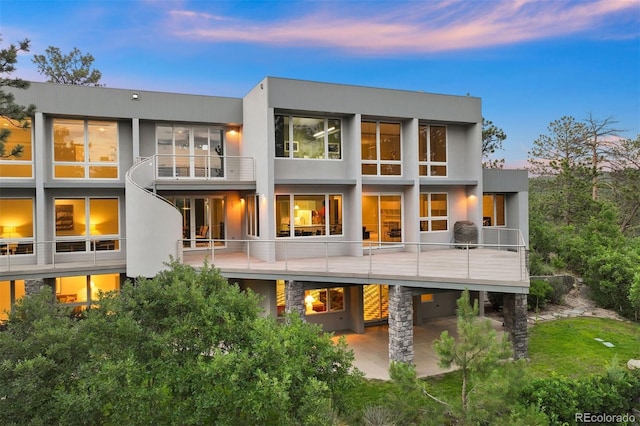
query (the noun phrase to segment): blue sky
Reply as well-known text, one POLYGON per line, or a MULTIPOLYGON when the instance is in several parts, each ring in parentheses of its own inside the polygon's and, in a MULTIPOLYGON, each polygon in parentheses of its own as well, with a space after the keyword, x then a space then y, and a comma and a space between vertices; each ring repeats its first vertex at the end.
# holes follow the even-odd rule
POLYGON ((548 123, 569 114, 580 120, 590 114, 597 118, 615 117, 624 137, 635 138, 640 132, 640 0, 546 1, 537 0, 351 1, 247 1, 109 0, 59 1, 1 0, 0 5, 0 32, 4 46, 27 37, 32 41, 31 52, 20 57, 15 76, 34 81, 44 81, 30 59, 52 45, 66 53, 75 47, 95 57, 94 67, 104 73, 101 82, 109 87, 242 97, 265 76, 270 76, 427 92, 482 97, 484 116, 506 132, 505 150, 498 156, 507 158, 507 166, 523 167, 533 140, 547 132, 548 123))

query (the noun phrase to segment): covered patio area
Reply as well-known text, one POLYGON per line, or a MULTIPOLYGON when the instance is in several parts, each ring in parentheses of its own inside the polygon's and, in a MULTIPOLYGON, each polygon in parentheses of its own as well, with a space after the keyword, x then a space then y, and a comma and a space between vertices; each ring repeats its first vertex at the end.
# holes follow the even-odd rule
MULTIPOLYGON (((354 365, 365 374, 366 379, 389 380, 389 334, 387 325, 377 325, 364 328, 366 333, 362 334, 347 332, 335 332, 333 339, 335 341, 344 336, 350 349, 354 351, 355 358, 354 365)), ((434 318, 421 325, 414 326, 413 332, 414 354, 414 362, 418 377, 423 377, 441 374, 453 369, 443 369, 438 366, 438 358, 432 346, 434 341, 439 338, 442 332, 446 330, 450 336, 457 337, 456 324, 457 319, 454 315, 449 317, 434 318)), ((502 322, 494 318, 483 317, 479 320, 488 320, 499 337, 505 332, 502 322)))

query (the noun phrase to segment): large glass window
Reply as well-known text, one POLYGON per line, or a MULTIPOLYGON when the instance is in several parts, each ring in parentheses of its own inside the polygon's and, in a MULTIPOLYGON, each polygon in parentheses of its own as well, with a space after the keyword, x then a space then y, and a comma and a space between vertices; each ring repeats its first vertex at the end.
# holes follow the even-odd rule
POLYGON ((21 124, 0 116, 0 132, 10 132, 3 149, 0 153, 0 178, 33 178, 33 172, 32 132, 30 126, 30 119, 26 120, 28 124, 28 128, 23 128, 19 126, 21 124))
POLYGON ((281 237, 290 237, 336 235, 342 235, 343 212, 342 195, 332 194, 296 195, 276 195, 276 236, 281 237))
POLYGON ((53 119, 54 161, 54 178, 69 179, 118 179, 118 130, 116 122, 85 120, 53 119))
POLYGON ((0 201, 0 255, 9 255, 32 254, 34 251, 34 214, 33 199, 29 198, 2 198, 0 201))
POLYGON ((58 302, 74 307, 74 311, 80 311, 87 308, 93 303, 98 302, 100 292, 106 293, 119 290, 120 286, 120 278, 119 274, 105 274, 101 275, 60 277, 56 278, 55 288, 56 298, 58 302))
POLYGON ((157 154, 157 174, 159 178, 196 178, 200 179, 221 178, 225 176, 224 163, 224 140, 223 135, 224 129, 220 127, 200 126, 192 126, 163 124, 156 127, 157 154))
POLYGON ((341 119, 310 117, 301 117, 286 115, 275 115, 275 145, 276 157, 315 159, 341 159, 341 119))
POLYGON ((364 121, 361 124, 361 148, 362 170, 362 175, 377 175, 381 176, 388 175, 396 176, 402 174, 401 155, 401 127, 399 123, 372 122, 364 121))
POLYGON ((13 281, 0 281, 0 322, 5 322, 16 301, 23 297, 25 294, 25 289, 24 280, 17 280, 13 281))
POLYGON ((56 252, 103 251, 119 250, 120 223, 119 218, 119 198, 70 198, 68 199, 55 199, 55 226, 56 252))
POLYGON ((505 194, 483 194, 483 226, 506 226, 505 215, 505 194))
POLYGON ((448 198, 446 193, 424 193, 420 195, 420 230, 423 232, 440 231, 444 231, 448 230, 448 198))
POLYGON ((421 176, 438 176, 447 177, 447 135, 445 126, 427 125, 419 126, 419 168, 421 176))

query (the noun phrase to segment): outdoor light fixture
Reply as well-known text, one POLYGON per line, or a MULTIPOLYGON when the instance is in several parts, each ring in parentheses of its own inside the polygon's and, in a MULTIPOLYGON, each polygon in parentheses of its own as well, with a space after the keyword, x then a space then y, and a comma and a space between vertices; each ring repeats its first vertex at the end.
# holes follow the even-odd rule
POLYGON ((131 95, 131 99, 136 101, 139 100, 139 93, 135 92, 132 92, 131 95))

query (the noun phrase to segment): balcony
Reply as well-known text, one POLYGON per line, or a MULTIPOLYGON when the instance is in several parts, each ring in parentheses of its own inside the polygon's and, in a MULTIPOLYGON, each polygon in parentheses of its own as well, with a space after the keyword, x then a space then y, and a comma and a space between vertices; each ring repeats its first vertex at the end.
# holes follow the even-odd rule
POLYGON ((60 239, 54 241, 24 242, 18 244, 11 242, 0 242, 0 280, 23 279, 27 274, 29 278, 50 277, 78 274, 83 274, 90 270, 93 273, 117 273, 124 272, 125 264, 126 241, 121 238, 102 238, 86 238, 60 239))
POLYGON ((526 258, 527 251, 518 230, 493 229, 485 228, 486 239, 496 241, 482 244, 403 243, 400 248, 396 242, 373 247, 361 241, 330 241, 325 239, 275 240, 210 240, 208 250, 179 251, 179 259, 185 263, 196 267, 202 265, 205 260, 219 269, 227 278, 280 279, 351 284, 368 284, 383 283, 425 288, 464 289, 519 293, 528 293, 529 281, 526 258), (515 237, 516 243, 508 242, 515 237))
POLYGON ((152 157, 155 171, 155 180, 160 181, 190 180, 203 181, 215 181, 250 182, 255 181, 255 160, 251 157, 208 155, 179 155, 157 154, 152 157))

